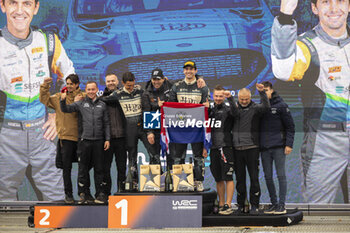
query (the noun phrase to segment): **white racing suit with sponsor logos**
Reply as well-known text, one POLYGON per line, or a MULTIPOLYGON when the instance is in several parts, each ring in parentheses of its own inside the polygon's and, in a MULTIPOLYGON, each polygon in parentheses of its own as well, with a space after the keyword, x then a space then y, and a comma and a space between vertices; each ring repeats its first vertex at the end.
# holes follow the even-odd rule
MULTIPOLYGON (((293 25, 281 25, 276 17, 272 29, 272 41, 271 48, 273 72, 278 79, 298 82, 304 110, 304 118, 303 122, 304 134, 303 143, 301 149, 301 156, 303 171, 303 195, 306 202, 313 203, 335 203, 336 194, 340 187, 340 180, 344 173, 350 175, 349 162, 350 162, 349 131, 350 110, 349 105, 350 63, 350 38, 342 39, 336 39, 332 38, 324 32, 320 25, 309 31, 297 37, 297 26, 295 20, 293 25)), ((350 185, 350 179, 348 178, 348 188, 350 185)))
POLYGON ((27 39, 21 40, 12 36, 5 27, 1 30, 0 43, 0 92, 2 100, 0 106, 0 154, 0 201, 15 201, 18 189, 23 180, 28 165, 32 166, 32 177, 38 189, 42 192, 44 200, 60 200, 64 199, 64 193, 62 177, 62 171, 55 167, 55 162, 56 148, 54 143, 43 138, 44 131, 42 127, 46 120, 48 115, 45 107, 39 100, 39 89, 45 78, 50 76, 50 70, 57 75, 61 79, 74 72, 73 64, 67 56, 57 36, 54 35, 55 39, 50 42, 55 45, 52 64, 48 65, 48 50, 46 34, 40 31, 35 30, 31 30, 30 34, 27 39))

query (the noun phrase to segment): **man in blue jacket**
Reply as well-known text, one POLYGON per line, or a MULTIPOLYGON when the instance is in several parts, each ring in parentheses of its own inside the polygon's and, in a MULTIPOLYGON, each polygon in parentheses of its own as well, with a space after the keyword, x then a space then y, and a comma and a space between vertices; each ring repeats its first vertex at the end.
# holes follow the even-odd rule
POLYGON ((260 126, 261 126, 260 137, 261 158, 267 186, 272 206, 264 213, 273 214, 286 214, 285 204, 287 185, 285 170, 285 161, 286 155, 290 154, 292 151, 295 129, 294 122, 287 104, 283 100, 273 89, 272 84, 267 81, 263 82, 265 92, 269 98, 271 109, 262 116, 260 126), (279 183, 279 201, 277 201, 276 191, 273 180, 273 170, 272 165, 274 160, 275 162, 275 166, 279 183))

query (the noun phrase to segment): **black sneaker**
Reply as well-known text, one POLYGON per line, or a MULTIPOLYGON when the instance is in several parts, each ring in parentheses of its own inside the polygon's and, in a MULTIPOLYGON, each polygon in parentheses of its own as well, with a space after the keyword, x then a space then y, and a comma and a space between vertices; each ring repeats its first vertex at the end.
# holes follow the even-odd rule
POLYGON ((220 208, 218 213, 221 215, 229 215, 233 213, 233 211, 232 207, 231 207, 227 204, 225 204, 221 209, 220 208))
POLYGON ((86 194, 86 204, 92 204, 96 201, 95 200, 92 196, 91 194, 86 194))
POLYGON ((84 193, 80 193, 79 195, 80 199, 78 200, 78 204, 85 204, 87 200, 86 198, 86 194, 84 193))
POLYGON ((244 207, 242 206, 238 206, 238 208, 235 212, 235 214, 242 215, 240 214, 244 214, 244 207))
POLYGON ((64 201, 66 204, 74 204, 74 200, 72 195, 70 194, 71 195, 66 195, 64 201))
POLYGON ((107 202, 107 196, 103 193, 99 193, 99 194, 94 201, 95 203, 100 204, 106 204, 107 202))
POLYGON ((80 200, 78 200, 78 204, 90 204, 94 203, 94 198, 90 195, 92 194, 88 194, 82 193, 78 196, 80 196, 80 200))
POLYGON ((266 214, 274 214, 276 209, 278 208, 278 205, 276 204, 272 204, 268 209, 263 212, 266 214))
POLYGON ((118 182, 118 189, 117 193, 125 192, 125 182, 118 182))
POLYGON ((278 205, 278 206, 275 210, 274 214, 277 214, 275 215, 280 214, 286 214, 287 212, 284 205, 278 205))
POLYGON ((258 215, 259 214, 258 210, 259 210, 257 206, 253 206, 252 204, 250 211, 248 212, 252 215, 258 215))

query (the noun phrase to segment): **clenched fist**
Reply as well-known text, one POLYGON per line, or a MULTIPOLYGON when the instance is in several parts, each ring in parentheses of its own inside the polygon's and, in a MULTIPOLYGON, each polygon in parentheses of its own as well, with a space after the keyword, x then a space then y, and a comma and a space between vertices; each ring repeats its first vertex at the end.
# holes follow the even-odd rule
POLYGON ((281 0, 281 4, 280 9, 281 12, 287 15, 292 15, 297 6, 298 2, 298 0, 281 0))

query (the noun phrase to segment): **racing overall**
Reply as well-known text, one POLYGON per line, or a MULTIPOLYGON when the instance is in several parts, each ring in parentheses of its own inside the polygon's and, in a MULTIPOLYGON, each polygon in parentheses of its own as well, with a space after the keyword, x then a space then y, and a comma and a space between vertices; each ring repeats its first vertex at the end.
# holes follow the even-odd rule
MULTIPOLYGON (((330 203, 334 202, 341 178, 345 171, 350 175, 349 164, 350 159, 349 122, 350 117, 349 100, 350 67, 349 63, 350 49, 350 38, 336 39, 331 37, 318 25, 310 31, 303 34, 297 38, 297 26, 295 21, 291 24, 281 24, 279 18, 275 18, 272 30, 272 56, 273 72, 277 78, 286 81, 295 81, 300 82, 301 90, 301 97, 304 108, 304 136, 301 151, 301 155, 303 170, 303 195, 306 202, 313 203, 330 203)), ((348 187, 350 182, 348 178, 348 187)))
POLYGON ((108 104, 118 99, 121 106, 123 110, 126 120, 126 126, 125 130, 126 134, 126 139, 128 155, 128 160, 129 162, 128 167, 132 172, 134 183, 138 182, 137 155, 138 157, 138 140, 140 139, 143 143, 150 157, 150 161, 155 159, 157 153, 153 147, 148 142, 146 133, 143 129, 142 116, 142 110, 141 101, 143 90, 139 86, 135 86, 131 93, 123 87, 121 90, 114 91, 110 96, 102 98, 108 104))
MULTIPOLYGON (((185 79, 180 81, 179 81, 173 85, 170 94, 169 102, 192 103, 201 104, 207 101, 208 97, 209 89, 207 86, 200 88, 197 87, 197 80, 195 80, 191 83, 188 83, 185 79)), ((192 150, 194 155, 194 177, 195 181, 204 181, 204 170, 205 168, 204 159, 202 155, 203 149, 203 141, 198 143, 191 143, 192 150)), ((185 152, 187 148, 187 144, 175 143, 174 164, 183 164, 185 160, 186 153, 185 152)))
POLYGON ((10 34, 6 27, 1 30, 0 43, 0 89, 2 106, 0 107, 3 114, 0 136, 0 201, 15 201, 18 188, 22 182, 28 165, 32 165, 32 174, 35 184, 42 193, 44 200, 64 200, 64 193, 62 175, 62 171, 55 167, 56 148, 54 143, 43 138, 44 130, 41 128, 47 119, 47 112, 45 106, 39 100, 39 89, 44 80, 44 78, 50 76, 50 67, 52 72, 57 74, 59 78, 63 78, 74 72, 73 64, 67 56, 57 36, 55 34, 55 51, 51 68, 48 63, 48 51, 46 37, 41 31, 31 30, 28 38, 23 40, 16 38, 10 34))

